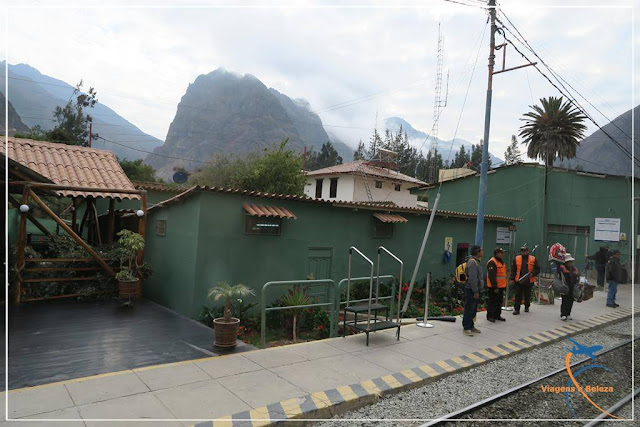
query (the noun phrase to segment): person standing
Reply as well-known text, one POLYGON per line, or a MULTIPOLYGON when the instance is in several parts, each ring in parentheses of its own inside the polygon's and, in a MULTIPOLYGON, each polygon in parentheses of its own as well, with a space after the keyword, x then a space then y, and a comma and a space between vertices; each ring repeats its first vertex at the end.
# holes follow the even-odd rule
POLYGON ((612 251, 612 255, 607 264, 607 278, 608 284, 607 301, 606 306, 616 308, 620 306, 615 302, 617 293, 617 289, 618 283, 621 283, 623 279, 623 275, 622 266, 620 262, 621 254, 619 250, 616 249, 612 251))
POLYGON ((605 269, 607 262, 609 258, 609 247, 603 246, 593 255, 587 257, 587 260, 592 260, 595 262, 595 266, 597 273, 597 285, 600 289, 604 289, 605 275, 605 269))
POLYGON ((480 262, 484 253, 480 246, 474 245, 470 249, 471 257, 468 259, 466 268, 467 280, 465 287, 465 303, 462 323, 464 335, 470 336, 482 332, 478 329, 474 327, 474 318, 476 315, 480 294, 484 286, 484 281, 480 262))
POLYGON ((487 262, 487 275, 486 284, 488 288, 488 297, 487 320, 493 323, 497 320, 502 321, 507 321, 501 315, 501 307, 504 296, 504 291, 507 286, 507 268, 502 256, 504 252, 502 248, 496 248, 493 253, 493 257, 487 262))
POLYGON ((521 303, 524 297, 524 302, 525 312, 529 312, 531 297, 531 291, 536 279, 540 272, 540 267, 535 257, 530 254, 526 244, 521 247, 521 254, 516 256, 512 262, 510 279, 515 285, 516 293, 515 298, 513 315, 519 315, 521 303))
POLYGON ((568 252, 565 256, 565 262, 559 266, 559 274, 563 277, 561 277, 568 288, 568 292, 562 295, 561 310, 561 320, 565 321, 567 320, 571 320, 571 312, 574 301, 574 289, 579 281, 579 276, 578 269, 573 264, 574 259, 568 252))

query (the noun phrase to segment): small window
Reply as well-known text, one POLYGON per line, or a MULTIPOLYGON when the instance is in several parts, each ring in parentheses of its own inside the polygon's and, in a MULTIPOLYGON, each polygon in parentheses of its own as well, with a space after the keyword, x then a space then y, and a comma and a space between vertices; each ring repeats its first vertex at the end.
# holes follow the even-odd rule
POLYGON ((323 179, 316 179, 316 183, 315 196, 317 198, 322 198, 323 179))
POLYGON ((395 184, 394 187, 395 191, 401 191, 401 184, 395 184))
POLYGON ((330 183, 330 192, 329 197, 332 198, 336 198, 337 196, 337 190, 338 182, 338 178, 331 178, 330 183))
POLYGON ((375 181, 375 188, 381 189, 383 185, 383 182, 381 181, 375 181))
POLYGON ((282 219, 275 217, 261 217, 246 215, 245 226, 245 232, 248 234, 277 235, 281 234, 282 219))
POLYGON ((166 236, 166 220, 162 220, 158 219, 157 221, 156 219, 156 235, 159 236, 166 236))
POLYGON ((375 226, 374 237, 380 237, 389 238, 393 236, 393 223, 388 223, 376 220, 375 222, 375 226))

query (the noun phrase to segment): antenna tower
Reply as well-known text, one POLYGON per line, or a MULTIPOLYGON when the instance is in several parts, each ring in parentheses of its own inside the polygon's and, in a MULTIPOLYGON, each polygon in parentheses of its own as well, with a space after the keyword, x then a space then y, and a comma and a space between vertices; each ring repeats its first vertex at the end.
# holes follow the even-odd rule
POLYGON ((429 174, 428 179, 429 183, 435 183, 438 178, 436 169, 437 165, 437 157, 438 125, 441 110, 447 105, 449 76, 447 71, 447 81, 444 100, 442 100, 442 81, 443 73, 444 51, 444 37, 442 34, 439 22, 438 33, 436 81, 435 92, 435 98, 433 116, 433 123, 431 133, 432 142, 430 146, 431 158, 431 163, 429 166, 429 174))

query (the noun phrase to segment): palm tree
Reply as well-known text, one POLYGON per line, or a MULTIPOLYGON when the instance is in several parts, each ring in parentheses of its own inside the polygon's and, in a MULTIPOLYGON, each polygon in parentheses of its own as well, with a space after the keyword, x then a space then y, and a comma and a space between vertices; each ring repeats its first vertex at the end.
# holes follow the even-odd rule
POLYGON ((219 282, 217 285, 211 288, 208 293, 208 297, 214 301, 225 300, 224 313, 224 318, 229 321, 231 318, 231 306, 233 298, 243 298, 251 295, 255 295, 254 291, 250 288, 243 284, 237 284, 232 286, 225 282, 219 282))
POLYGON ((570 159, 575 157, 577 149, 586 129, 583 120, 587 118, 569 101, 564 101, 563 97, 549 97, 540 99, 541 106, 535 105, 530 106, 532 111, 525 113, 521 120, 526 122, 520 129, 519 135, 523 138, 523 143, 528 145, 527 155, 531 158, 543 160, 547 168, 553 165, 555 159, 570 159))

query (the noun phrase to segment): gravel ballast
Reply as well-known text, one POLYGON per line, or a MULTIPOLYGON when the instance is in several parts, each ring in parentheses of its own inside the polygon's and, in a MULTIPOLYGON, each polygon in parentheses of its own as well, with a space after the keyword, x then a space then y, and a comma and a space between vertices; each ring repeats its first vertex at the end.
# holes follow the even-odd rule
MULTIPOLYGON (((401 420, 403 425, 419 425, 430 419, 437 418, 509 389, 563 367, 566 354, 571 345, 568 341, 564 340, 555 343, 496 360, 441 379, 418 388, 381 398, 377 403, 333 418, 341 420, 338 424, 329 420, 318 425, 325 427, 336 426, 396 426, 401 420)), ((603 345, 605 350, 630 339, 632 323, 631 318, 599 329, 575 335, 580 343, 587 346, 594 345, 603 345)), ((636 337, 640 332, 640 319, 636 319, 635 324, 636 337)), ((573 356, 575 361, 587 359, 573 356)), ((549 398, 562 400, 558 395, 549 398)), ((561 425, 569 425, 566 421, 561 425)), ((501 421, 500 425, 507 425, 501 421)))

